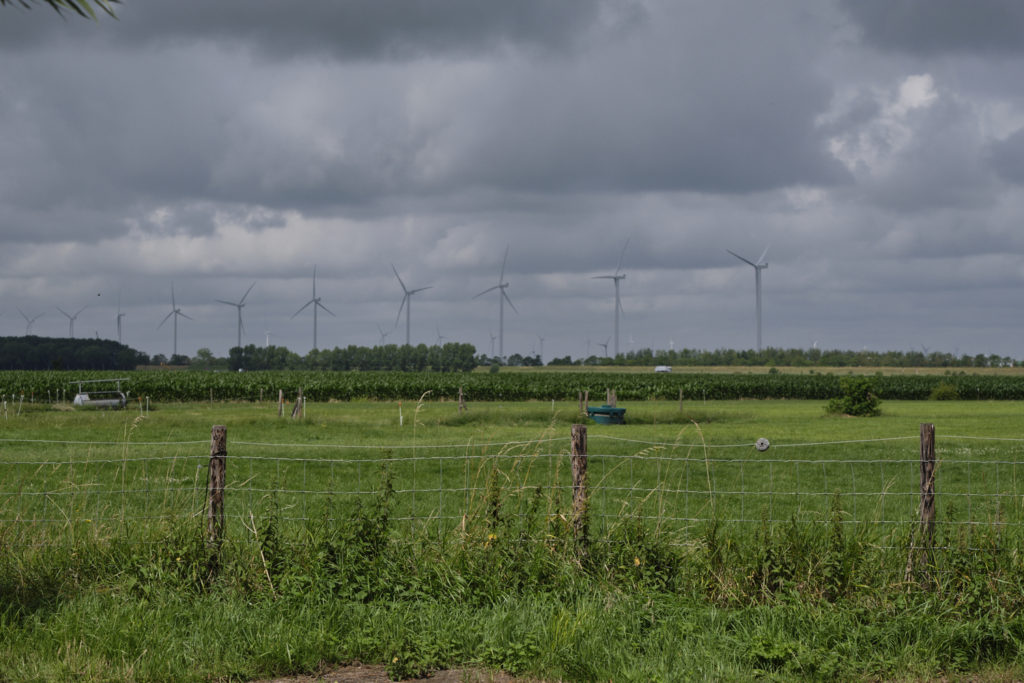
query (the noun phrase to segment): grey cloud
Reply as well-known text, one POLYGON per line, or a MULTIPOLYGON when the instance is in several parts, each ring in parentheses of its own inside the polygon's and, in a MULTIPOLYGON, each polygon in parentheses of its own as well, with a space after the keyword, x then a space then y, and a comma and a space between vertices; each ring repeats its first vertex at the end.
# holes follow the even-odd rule
POLYGON ((1019 185, 1024 184, 1024 129, 1019 129, 1005 139, 993 143, 990 148, 990 156, 993 167, 1000 177, 1009 182, 1019 185))
POLYGON ((965 52, 989 54, 1024 52, 1024 5, 1016 0, 974 0, 968 3, 957 0, 839 0, 840 7, 859 25, 865 42, 886 50, 925 55, 965 52))
POLYGON ((462 55, 493 51, 509 45, 560 52, 575 44, 583 34, 598 26, 616 29, 639 20, 643 13, 639 3, 602 0, 517 0, 513 2, 481 2, 477 0, 360 0, 303 2, 301 6, 278 0, 183 0, 167 2, 139 0, 118 7, 118 21, 104 20, 83 27, 84 22, 62 22, 42 11, 22 12, 7 10, 0 28, 0 44, 8 48, 29 45, 48 37, 63 39, 75 34, 86 40, 100 38, 124 44, 169 46, 205 42, 239 45, 255 54, 270 58, 291 58, 310 55, 340 59, 415 59, 427 55, 462 55))

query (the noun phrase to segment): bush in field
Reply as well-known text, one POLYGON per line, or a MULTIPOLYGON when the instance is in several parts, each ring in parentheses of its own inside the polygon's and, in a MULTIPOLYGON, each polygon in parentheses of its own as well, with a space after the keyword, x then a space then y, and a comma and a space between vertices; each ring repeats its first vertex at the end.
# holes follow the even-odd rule
POLYGON ((938 385, 929 393, 929 400, 955 400, 959 399, 959 393, 957 387, 952 384, 944 382, 944 383, 938 385))
POLYGON ((830 414, 841 414, 853 416, 876 416, 880 414, 880 400, 875 392, 873 379, 859 375, 840 378, 840 387, 841 395, 830 399, 827 410, 830 414))

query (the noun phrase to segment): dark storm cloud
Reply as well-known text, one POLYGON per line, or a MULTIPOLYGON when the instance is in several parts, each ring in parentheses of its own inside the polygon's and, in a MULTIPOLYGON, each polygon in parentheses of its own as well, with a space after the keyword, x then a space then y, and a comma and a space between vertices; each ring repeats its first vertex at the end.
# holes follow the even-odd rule
POLYGON ((994 54, 1003 53, 1024 53, 1024 4, 1016 0, 973 0, 969 3, 958 0, 840 0, 840 6, 859 25, 865 42, 886 50, 927 55, 947 53, 970 52, 994 54))
POLYGON ((5 22, 0 25, 0 45, 10 48, 74 32, 87 39, 97 35, 119 43, 158 45, 203 42, 242 45, 256 54, 281 58, 314 55, 344 59, 414 59, 424 56, 461 55, 490 51, 510 45, 562 52, 578 41, 582 33, 599 23, 628 24, 642 15, 639 3, 598 0, 516 0, 512 2, 482 2, 478 0, 382 0, 308 1, 298 5, 277 0, 179 0, 172 2, 137 0, 117 8, 118 22, 103 18, 95 25, 82 26, 83 22, 61 22, 41 11, 5 13, 5 22))

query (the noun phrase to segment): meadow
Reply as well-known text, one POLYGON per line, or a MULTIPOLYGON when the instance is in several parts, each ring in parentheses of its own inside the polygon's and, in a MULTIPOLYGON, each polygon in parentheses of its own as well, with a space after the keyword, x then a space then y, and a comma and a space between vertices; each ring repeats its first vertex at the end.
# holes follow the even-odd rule
POLYGON ((1015 401, 885 401, 880 418, 828 417, 822 400, 618 401, 628 412, 625 426, 588 424, 588 533, 585 544, 573 533, 569 447, 570 425, 581 421, 576 401, 470 402, 466 411, 428 396, 424 400, 307 402, 305 418, 278 417, 275 402, 156 403, 119 412, 76 410, 60 403, 9 404, 0 424, 0 652, 0 678, 15 680, 247 680, 355 660, 386 664, 395 679, 468 663, 530 676, 576 680, 671 680, 701 678, 924 678, 965 674, 1012 678, 1024 672, 1019 653, 1024 640, 1020 464, 1024 450, 1023 404, 1015 401), (913 574, 906 571, 918 506, 920 423, 937 425, 939 523, 934 548, 913 574), (227 426, 226 538, 214 548, 203 535, 211 426, 227 426), (752 447, 759 437, 772 442, 765 453, 752 447))

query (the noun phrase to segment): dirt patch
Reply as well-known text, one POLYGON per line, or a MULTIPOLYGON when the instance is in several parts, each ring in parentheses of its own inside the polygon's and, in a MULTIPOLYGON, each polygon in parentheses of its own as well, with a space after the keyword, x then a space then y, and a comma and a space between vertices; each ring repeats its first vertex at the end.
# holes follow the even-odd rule
MULTIPOLYGON (((261 680, 252 683, 390 683, 384 666, 376 665, 357 665, 352 665, 336 667, 312 674, 261 680)), ((436 683, 526 683, 526 679, 518 679, 502 672, 495 672, 478 669, 466 668, 434 672, 427 680, 436 683)))

